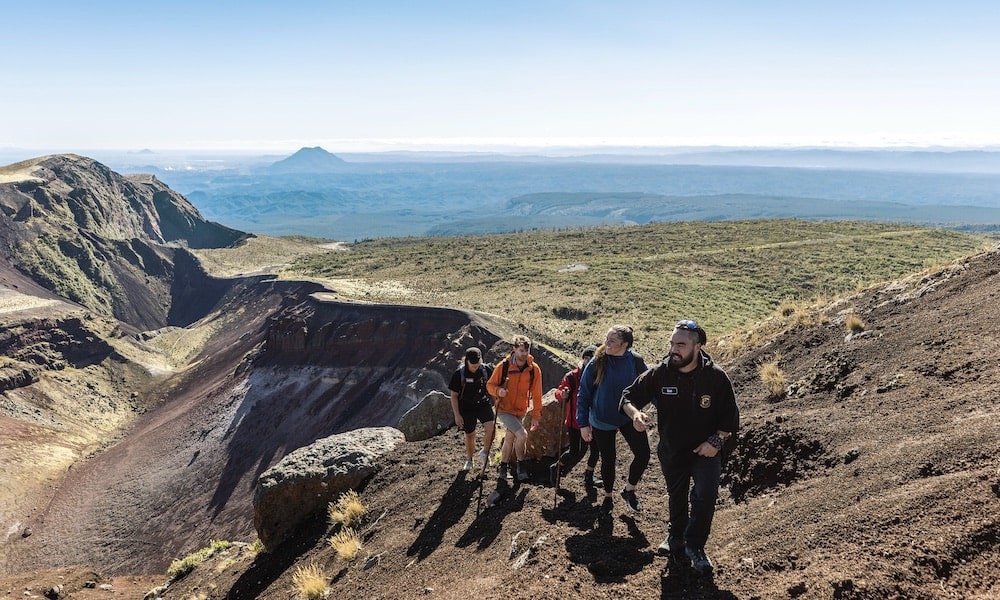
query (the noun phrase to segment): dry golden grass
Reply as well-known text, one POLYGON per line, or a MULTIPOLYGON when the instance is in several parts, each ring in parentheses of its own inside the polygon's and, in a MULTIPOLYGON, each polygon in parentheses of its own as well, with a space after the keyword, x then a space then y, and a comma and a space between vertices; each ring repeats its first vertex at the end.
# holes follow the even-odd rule
POLYGON ((777 358, 776 360, 761 364, 758 370, 761 379, 765 386, 773 397, 781 397, 786 393, 787 388, 785 375, 778 365, 777 358))
POLYGON ((295 569, 292 579, 298 596, 307 600, 314 600, 327 597, 328 591, 327 580, 320 567, 313 562, 305 566, 299 566, 295 569))
POLYGON ((778 314, 784 317, 787 317, 795 313, 799 308, 800 304, 792 300, 785 299, 787 300, 782 301, 778 308, 778 314))
POLYGON ((846 319, 846 326, 851 332, 856 333, 862 332, 866 329, 866 325, 864 321, 858 316, 854 314, 849 314, 846 319))
POLYGON ((328 508, 328 513, 331 524, 347 527, 352 526, 358 522, 367 509, 361 501, 357 492, 353 490, 349 491, 341 495, 336 502, 329 503, 328 508))
POLYGON ((357 556, 362 546, 360 537, 356 530, 352 528, 344 528, 329 538, 329 544, 336 552, 339 558, 349 562, 354 560, 357 556))

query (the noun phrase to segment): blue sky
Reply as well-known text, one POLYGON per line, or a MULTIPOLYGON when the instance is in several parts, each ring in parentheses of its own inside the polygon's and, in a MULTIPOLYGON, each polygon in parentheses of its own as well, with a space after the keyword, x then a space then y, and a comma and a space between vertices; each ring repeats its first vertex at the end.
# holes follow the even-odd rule
POLYGON ((1000 78, 996 75, 1000 46, 1000 2, 844 1, 596 2, 586 1, 430 2, 342 1, 35 1, 4 4, 0 56, 5 82, 0 97, 0 147, 80 152, 90 149, 241 149, 290 150, 319 144, 330 151, 556 145, 723 145, 1000 146, 1000 78))

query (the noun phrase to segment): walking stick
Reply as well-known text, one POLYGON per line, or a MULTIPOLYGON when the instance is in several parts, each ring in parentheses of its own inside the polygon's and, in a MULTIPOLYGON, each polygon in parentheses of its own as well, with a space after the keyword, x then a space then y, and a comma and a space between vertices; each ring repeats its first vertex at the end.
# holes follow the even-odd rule
MULTIPOLYGON (((556 476, 553 503, 553 509, 555 509, 558 503, 558 494, 560 489, 562 469, 561 459, 563 452, 563 437, 565 433, 566 422, 567 418, 566 411, 562 411, 562 418, 560 424, 560 432, 557 444, 556 471, 556 476)), ((568 411, 569 403, 567 398, 566 407, 568 411)))

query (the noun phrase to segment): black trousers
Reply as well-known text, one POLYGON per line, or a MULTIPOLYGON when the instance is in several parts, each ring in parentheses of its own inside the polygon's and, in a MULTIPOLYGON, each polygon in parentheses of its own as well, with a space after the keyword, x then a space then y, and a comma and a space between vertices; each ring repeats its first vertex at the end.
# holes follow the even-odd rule
POLYGON ((609 493, 613 491, 615 485, 616 457, 616 431, 621 432, 633 455, 629 468, 628 483, 632 485, 638 484, 650 460, 650 450, 647 433, 635 430, 633 424, 630 422, 616 430, 604 430, 592 428, 593 438, 597 443, 599 449, 601 461, 601 475, 605 492, 609 493))
POLYGON ((704 548, 711 529, 720 482, 722 462, 721 455, 709 458, 695 455, 690 458, 680 458, 668 456, 659 446, 657 451, 668 493, 669 519, 669 539, 671 547, 679 547, 682 540, 690 548, 704 548))
POLYGON ((568 428, 569 446, 559 457, 559 462, 562 466, 562 471, 563 475, 567 474, 582 458, 589 448, 589 454, 587 460, 587 465, 591 471, 594 469, 600 457, 599 451, 595 439, 588 443, 583 440, 580 430, 572 427, 568 428))

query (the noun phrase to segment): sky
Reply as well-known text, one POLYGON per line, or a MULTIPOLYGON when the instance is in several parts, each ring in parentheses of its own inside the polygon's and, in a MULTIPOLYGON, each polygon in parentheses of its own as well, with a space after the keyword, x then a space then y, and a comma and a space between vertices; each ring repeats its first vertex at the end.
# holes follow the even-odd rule
POLYGON ((569 146, 893 146, 1000 147, 1000 3, 992 1, 684 1, 509 0, 505 2, 342 0, 31 1, 3 3, 0 42, 0 147, 51 152, 83 152, 89 149, 194 149, 292 151, 304 146, 321 146, 330 151, 569 146))

